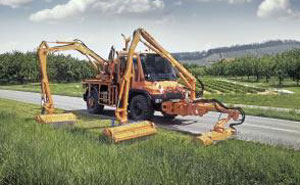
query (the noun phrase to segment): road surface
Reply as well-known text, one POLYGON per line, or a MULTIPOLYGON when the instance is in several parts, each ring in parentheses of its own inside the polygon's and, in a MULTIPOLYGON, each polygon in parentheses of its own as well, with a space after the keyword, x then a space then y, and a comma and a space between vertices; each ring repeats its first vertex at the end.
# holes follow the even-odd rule
MULTIPOLYGON (((287 147, 291 147, 296 149, 300 149, 300 122, 258 117, 252 116, 247 116, 243 125, 237 127, 238 131, 237 139, 247 140, 276 145, 283 145, 287 147)), ((193 134, 197 134, 209 131, 217 120, 219 116, 219 113, 211 112, 202 117, 190 116, 183 117, 179 116, 174 121, 168 122, 167 120, 163 119, 160 113, 155 113, 154 121, 160 126, 166 128, 186 132, 193 134)), ((82 98, 55 95, 53 96, 56 108, 73 111, 81 111, 87 113, 85 110, 86 105, 82 98)), ((15 100, 35 104, 40 104, 40 94, 36 93, 16 91, 6 90, 0 90, 0 98, 15 100)), ((112 108, 105 108, 104 117, 109 118, 113 118, 114 113, 112 108)))

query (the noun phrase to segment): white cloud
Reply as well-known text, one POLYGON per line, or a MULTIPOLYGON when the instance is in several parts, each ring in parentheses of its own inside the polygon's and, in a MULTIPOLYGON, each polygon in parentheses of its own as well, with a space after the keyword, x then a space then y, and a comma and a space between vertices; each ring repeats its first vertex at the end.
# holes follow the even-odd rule
POLYGON ((289 18, 296 19, 300 19, 300 12, 298 11, 293 10, 291 7, 290 1, 288 0, 264 0, 259 6, 257 12, 257 16, 261 18, 268 18, 287 19, 291 19, 289 18))
POLYGON ((94 7, 102 11, 102 12, 114 14, 131 13, 140 13, 147 12, 152 10, 164 8, 164 2, 161 0, 109 0, 111 1, 105 0, 107 1, 99 1, 95 3, 94 7))
POLYGON ((0 5, 9 6, 13 8, 16 8, 28 3, 32 1, 33 0, 0 0, 0 5))
POLYGON ((177 1, 173 3, 175 4, 173 5, 178 6, 180 6, 184 3, 181 1, 177 1))
POLYGON ((175 21, 175 17, 172 15, 167 15, 163 16, 159 19, 155 21, 154 20, 154 24, 161 25, 167 24, 168 22, 168 24, 176 22, 175 21))
POLYGON ((195 1, 202 2, 225 2, 231 4, 247 3, 249 3, 253 1, 251 0, 197 0, 195 1))
POLYGON ((29 16, 29 20, 37 22, 41 21, 54 20, 58 20, 71 17, 80 13, 84 13, 88 8, 93 8, 99 10, 104 13, 120 14, 125 13, 140 13, 147 12, 152 10, 164 8, 164 2, 161 0, 70 0, 65 4, 60 4, 51 9, 47 9, 41 10, 29 16))
POLYGON ((70 0, 65 4, 60 4, 51 9, 45 9, 37 12, 31 15, 30 15, 29 19, 32 21, 36 21, 36 22, 48 20, 58 20, 66 18, 85 12, 88 6, 94 2, 96 1, 94 0, 70 0))

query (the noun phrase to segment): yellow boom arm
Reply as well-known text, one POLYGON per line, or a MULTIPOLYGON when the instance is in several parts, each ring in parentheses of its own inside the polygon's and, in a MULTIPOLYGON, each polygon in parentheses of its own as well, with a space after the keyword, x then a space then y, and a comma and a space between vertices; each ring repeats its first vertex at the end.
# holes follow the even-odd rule
POLYGON ((86 56, 89 60, 89 61, 94 68, 95 70, 99 71, 101 66, 107 61, 101 57, 95 53, 95 52, 88 48, 85 44, 78 40, 73 41, 75 42, 49 42, 43 41, 40 45, 38 49, 38 57, 40 65, 41 78, 42 100, 42 106, 43 108, 42 113, 53 114, 55 109, 54 107, 53 100, 49 85, 49 80, 47 74, 47 55, 51 52, 63 51, 70 50, 75 50, 86 56), (50 47, 48 45, 48 43, 57 44, 60 46, 50 47), (93 60, 90 59, 91 56, 93 60))

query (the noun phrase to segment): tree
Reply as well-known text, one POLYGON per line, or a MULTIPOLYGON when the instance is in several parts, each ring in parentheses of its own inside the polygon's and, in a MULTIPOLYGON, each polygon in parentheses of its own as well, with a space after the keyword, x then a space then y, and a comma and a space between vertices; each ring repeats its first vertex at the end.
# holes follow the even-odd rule
MULTIPOLYGON (((39 81, 39 66, 37 58, 37 54, 34 52, 28 52, 24 53, 16 51, 15 52, 0 54, 0 82, 5 83, 18 83, 35 82, 39 81)), ((82 79, 94 77, 97 74, 87 61, 83 60, 79 60, 70 56, 66 56, 61 54, 55 55, 51 53, 48 57, 47 68, 48 76, 51 81, 62 82, 73 82, 78 81, 82 79)))

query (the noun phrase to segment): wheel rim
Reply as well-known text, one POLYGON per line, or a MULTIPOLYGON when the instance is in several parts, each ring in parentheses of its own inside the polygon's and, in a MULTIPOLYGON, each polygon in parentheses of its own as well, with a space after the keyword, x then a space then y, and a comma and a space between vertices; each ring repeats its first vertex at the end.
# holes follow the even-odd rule
POLYGON ((135 109, 133 110, 135 115, 138 116, 142 115, 143 111, 142 106, 140 102, 136 102, 135 104, 134 102, 133 108, 135 109))
POLYGON ((88 107, 93 108, 95 105, 95 99, 92 97, 88 99, 88 107))

